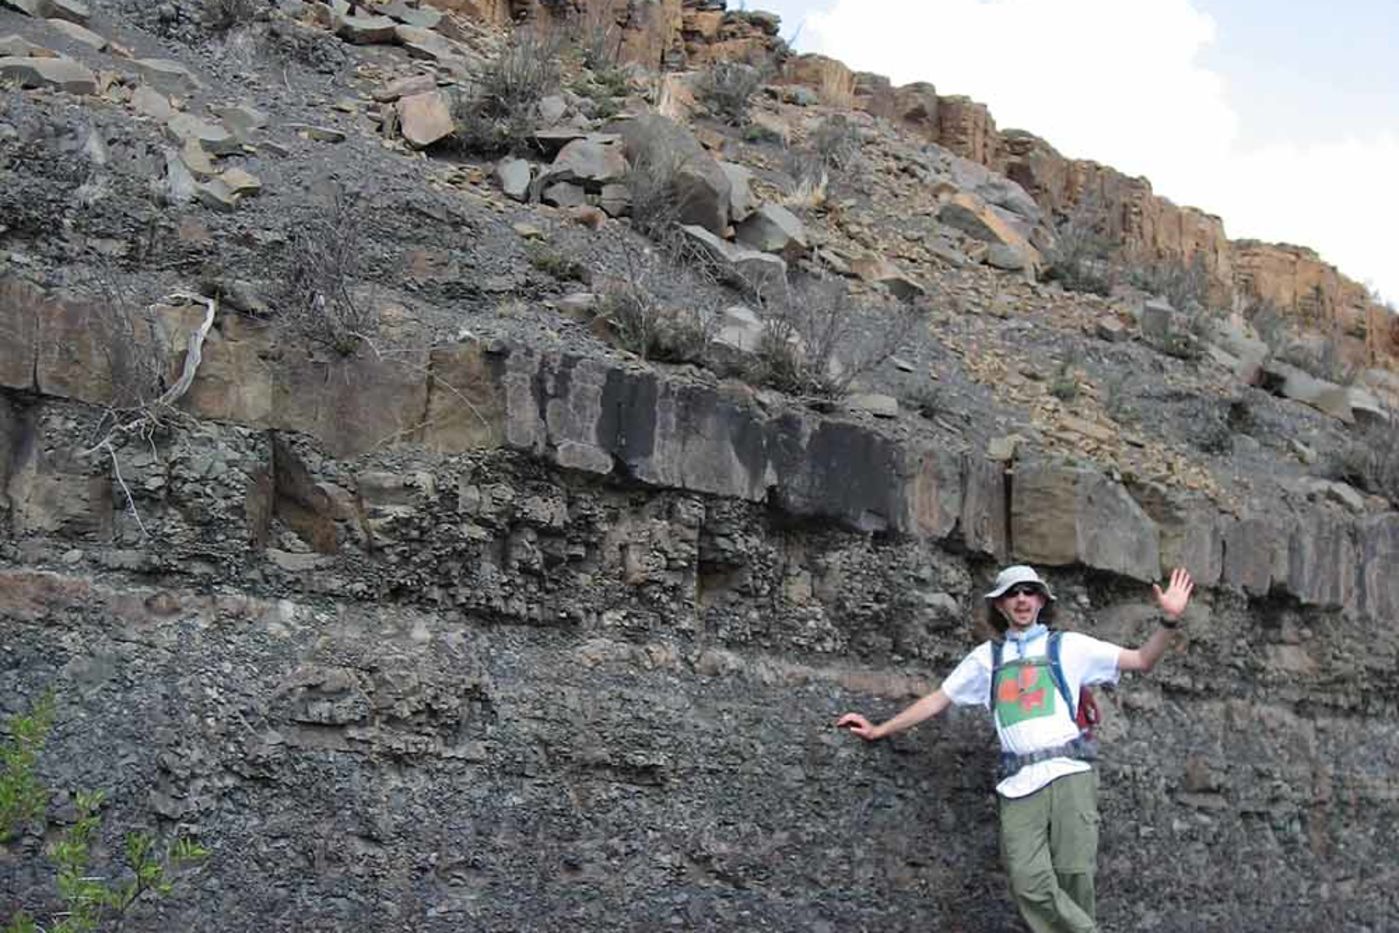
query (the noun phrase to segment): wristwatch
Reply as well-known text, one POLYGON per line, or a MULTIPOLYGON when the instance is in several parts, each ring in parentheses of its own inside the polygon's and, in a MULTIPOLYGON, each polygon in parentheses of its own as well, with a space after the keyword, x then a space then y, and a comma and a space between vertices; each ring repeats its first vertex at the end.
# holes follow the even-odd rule
POLYGON ((1180 626, 1182 617, 1178 616, 1174 618, 1168 616, 1164 613, 1159 613, 1158 620, 1159 625, 1165 628, 1174 630, 1180 626))

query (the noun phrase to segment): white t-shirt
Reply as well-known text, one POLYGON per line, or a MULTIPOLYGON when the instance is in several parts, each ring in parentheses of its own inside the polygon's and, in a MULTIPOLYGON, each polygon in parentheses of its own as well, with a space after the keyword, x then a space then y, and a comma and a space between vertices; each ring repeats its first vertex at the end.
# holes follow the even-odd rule
MULTIPOLYGON (((1037 669, 1026 668, 1026 683, 1001 678, 1003 686, 993 718, 1003 751, 1021 755, 1066 744, 1078 737, 1080 731, 1047 674, 1036 679, 1037 669)), ((1065 632, 1060 639, 1060 661, 1069 695, 1077 699, 1081 687, 1119 681, 1118 663, 1121 647, 1079 633, 1065 632)), ((954 704, 991 707, 992 644, 988 640, 969 653, 942 683, 941 688, 954 704)), ((1089 762, 1067 758, 1056 758, 1026 766, 997 785, 996 792, 1009 799, 1032 794, 1060 776, 1090 770, 1089 762)), ((1020 660, 1047 659, 1048 633, 1042 630, 1022 642, 1007 638, 1000 659, 1003 669, 1020 660)))

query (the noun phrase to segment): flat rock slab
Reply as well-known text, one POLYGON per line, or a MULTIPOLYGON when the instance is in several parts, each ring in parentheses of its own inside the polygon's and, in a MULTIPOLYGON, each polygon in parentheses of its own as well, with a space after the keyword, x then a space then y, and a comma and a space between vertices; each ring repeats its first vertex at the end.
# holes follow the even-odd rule
POLYGON ((408 52, 411 57, 433 61, 443 61, 460 57, 460 50, 451 40, 432 30, 409 25, 398 25, 394 31, 394 37, 408 52))
POLYGON ((0 37, 0 57, 16 57, 21 58, 28 57, 51 58, 57 57, 56 52, 30 42, 17 35, 11 35, 0 37))
POLYGON ((168 98, 149 85, 142 84, 133 92, 130 102, 131 107, 139 114, 149 117, 163 123, 169 120, 175 112, 168 98))
POLYGON ((442 22, 444 15, 441 11, 430 7, 410 7, 401 0, 379 7, 379 12, 407 25, 429 30, 437 29, 442 22))
POLYGON ((262 188, 262 182, 256 176, 243 169, 235 167, 224 172, 219 176, 219 180, 234 194, 240 196, 247 196, 254 195, 260 192, 262 188))
POLYGON ((320 142, 337 143, 344 142, 347 137, 345 132, 333 127, 300 123, 287 123, 286 128, 308 139, 320 142))
POLYGON ((50 27, 71 39, 98 51, 104 51, 109 44, 107 39, 77 23, 65 19, 51 18, 46 21, 50 27))
POLYGON ((558 207, 573 207, 582 205, 586 203, 586 192, 578 185, 566 182, 555 182, 544 189, 541 198, 544 203, 558 207))
POLYGON ((142 80, 163 93, 168 94, 188 95, 199 90, 203 86, 187 67, 176 61, 165 59, 139 59, 132 62, 142 80))
POLYGON ((267 113, 245 104, 212 107, 213 112, 218 115, 223 124, 243 142, 249 141, 254 133, 268 124, 269 118, 267 113))
POLYGON ((386 16, 360 16, 350 15, 339 18, 336 22, 335 31, 338 36, 354 44, 392 44, 395 40, 398 23, 386 16))
POLYGON ((456 129, 446 98, 440 91, 435 90, 400 98, 396 103, 402 137, 416 148, 425 148, 450 136, 456 129))
POLYGON ((221 125, 214 124, 187 113, 177 113, 167 121, 166 127, 168 132, 176 142, 183 144, 194 143, 211 155, 228 155, 241 151, 241 145, 236 137, 221 125))
POLYGON ((95 94, 97 90, 97 79, 93 72, 77 62, 67 59, 51 58, 7 57, 0 59, 0 78, 17 81, 23 87, 46 87, 59 89, 72 94, 87 95, 95 94))
POLYGON ((593 138, 586 138, 573 141, 565 145, 548 170, 548 178, 557 181, 571 181, 600 186, 606 183, 621 181, 627 174, 627 163, 620 145, 600 142, 593 138))
POLYGON ((41 6, 44 11, 43 15, 47 18, 54 19, 63 19, 83 26, 90 20, 90 8, 79 0, 41 0, 41 6))
POLYGON ((377 89, 372 93, 372 97, 376 102, 385 103, 393 102, 403 97, 435 90, 437 86, 437 81, 435 76, 427 74, 419 74, 396 79, 377 89))
POLYGON ((781 255, 788 259, 794 259, 806 252, 808 245, 807 233, 801 220, 786 208, 774 203, 767 203, 754 212, 736 228, 736 240, 752 249, 781 255))
POLYGON ((81 25, 86 24, 90 18, 90 9, 79 0, 0 0, 0 7, 7 7, 37 18, 50 19, 61 19, 81 25))

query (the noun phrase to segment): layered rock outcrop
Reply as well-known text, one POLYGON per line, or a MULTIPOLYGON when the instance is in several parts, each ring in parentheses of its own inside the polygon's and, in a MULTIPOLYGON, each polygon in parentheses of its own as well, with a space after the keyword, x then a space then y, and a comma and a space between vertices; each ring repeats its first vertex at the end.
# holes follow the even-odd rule
MULTIPOLYGON (((329 360, 271 352, 275 335, 227 313, 184 403, 198 417, 308 435, 336 457, 353 458, 390 445, 413 444, 444 454, 493 449, 517 450, 564 469, 666 489, 774 504, 796 516, 834 520, 857 531, 899 534, 932 541, 955 539, 974 551, 1055 566, 1079 565, 1147 581, 1188 552, 1198 556, 1197 573, 1205 586, 1220 581, 1249 595, 1284 594, 1305 605, 1332 607, 1376 619, 1399 600, 1399 582, 1380 569, 1399 558, 1389 526, 1322 506, 1237 519, 1196 503, 1163 501, 1156 492, 1139 501, 1126 488, 1095 471, 1047 464, 989 473, 977 455, 889 437, 873 426, 794 409, 765 410, 746 387, 667 378, 648 368, 473 341, 384 358, 370 354, 329 360), (1189 514, 1195 543, 1182 551, 1178 514, 1189 514)), ((0 387, 100 405, 111 404, 117 385, 109 348, 82 333, 90 311, 14 279, 0 284, 0 332, 7 335, 0 387)), ((189 306, 160 309, 151 338, 178 355, 205 309, 189 306)))
MULTIPOLYGON (((1001 463, 880 430, 871 422, 766 406, 747 389, 635 365, 471 340, 388 362, 365 356, 318 362, 234 314, 222 316, 185 406, 195 419, 92 455, 84 432, 112 391, 101 349, 71 337, 83 309, 13 280, 0 287, 0 528, 0 615, 8 652, 0 687, 18 707, 56 686, 61 726, 44 758, 50 781, 108 789, 111 825, 149 820, 195 832, 213 854, 202 877, 136 920, 136 929, 634 929, 810 926, 999 929, 1015 923, 996 872, 987 736, 979 717, 960 714, 882 746, 864 747, 830 727, 844 708, 891 713, 976 642, 967 625, 994 561, 1026 557, 1051 567, 1065 625, 1131 645, 1152 628, 1145 585, 1165 562, 1186 559, 1203 582, 1182 643, 1153 675, 1104 695, 1102 919, 1136 929, 1165 909, 1223 929, 1286 928, 1298 916, 1379 927, 1396 907, 1392 885, 1341 886, 1384 863, 1383 838, 1367 830, 1395 816, 1396 785, 1372 766, 1399 746, 1392 716, 1394 636, 1367 620, 1399 613, 1399 523, 1393 514, 1357 519, 1325 511, 1235 519, 1076 467, 1001 463), (1223 849, 1239 870, 1208 869, 1223 849)), ((42 898, 43 880, 0 867, 6 890, 28 905, 42 898)), ((170 307, 156 319, 176 347, 200 309, 170 307)))

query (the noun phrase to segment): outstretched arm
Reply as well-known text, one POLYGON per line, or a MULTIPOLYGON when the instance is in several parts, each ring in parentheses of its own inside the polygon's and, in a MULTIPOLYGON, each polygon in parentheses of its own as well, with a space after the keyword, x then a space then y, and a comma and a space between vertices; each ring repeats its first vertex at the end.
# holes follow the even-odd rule
POLYGON ((868 741, 872 741, 909 728, 946 710, 951 703, 950 698, 939 688, 915 702, 887 721, 878 725, 872 725, 864 716, 854 713, 848 713, 840 717, 836 724, 837 728, 847 728, 853 733, 868 741))
POLYGON ((1146 672, 1151 670, 1167 649, 1174 636, 1175 623, 1185 610, 1194 587, 1190 574, 1183 567, 1172 570, 1171 581, 1164 592, 1159 585, 1153 584, 1154 593, 1163 618, 1163 625, 1156 630, 1139 649, 1123 649, 1119 657, 1118 670, 1146 672))

